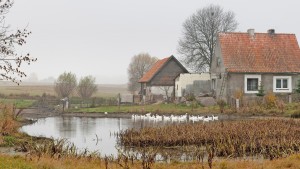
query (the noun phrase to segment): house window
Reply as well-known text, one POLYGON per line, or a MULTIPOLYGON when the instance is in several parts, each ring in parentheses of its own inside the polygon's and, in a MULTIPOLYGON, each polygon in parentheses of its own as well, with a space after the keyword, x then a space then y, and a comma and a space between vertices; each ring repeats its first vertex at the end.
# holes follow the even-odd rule
POLYGON ((247 81, 247 91, 257 91, 258 89, 258 78, 248 78, 247 81))
POLYGON ((288 92, 292 92, 292 80, 291 76, 274 76, 273 79, 273 92, 283 92, 281 93, 288 92))
POLYGON ((245 75, 245 84, 244 82, 245 89, 245 93, 258 93, 258 91, 261 81, 261 75, 245 75))

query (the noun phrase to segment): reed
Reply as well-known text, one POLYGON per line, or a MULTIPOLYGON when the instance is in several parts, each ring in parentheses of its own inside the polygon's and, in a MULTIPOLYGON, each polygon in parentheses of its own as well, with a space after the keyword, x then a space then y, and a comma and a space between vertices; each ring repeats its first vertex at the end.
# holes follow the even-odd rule
POLYGON ((181 124, 158 127, 148 127, 140 130, 130 129, 123 131, 119 134, 120 144, 127 147, 145 147, 149 146, 164 147, 188 146, 205 147, 210 147, 207 152, 214 150, 213 154, 219 157, 235 157, 256 156, 261 155, 265 158, 272 159, 281 157, 285 157, 292 154, 299 153, 300 147, 300 120, 292 119, 275 118, 273 119, 260 119, 252 120, 232 121, 208 123, 188 124, 181 124))
POLYGON ((79 158, 87 158, 85 157, 94 158, 98 158, 101 156, 96 152, 90 152, 86 149, 82 151, 79 151, 73 143, 71 143, 66 139, 46 139, 41 142, 37 143, 36 141, 28 142, 23 142, 18 149, 20 151, 27 152, 27 156, 30 158, 34 157, 32 156, 36 156, 39 158, 47 156, 53 158, 57 159, 64 158, 72 157, 79 158))

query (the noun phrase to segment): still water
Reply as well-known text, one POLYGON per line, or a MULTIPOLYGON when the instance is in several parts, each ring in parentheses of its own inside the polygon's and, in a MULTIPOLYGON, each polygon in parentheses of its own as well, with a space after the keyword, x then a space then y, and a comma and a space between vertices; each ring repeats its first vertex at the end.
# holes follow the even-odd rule
POLYGON ((150 122, 146 123, 142 121, 134 121, 129 118, 99 118, 77 117, 50 117, 38 119, 35 123, 21 127, 21 131, 22 131, 32 136, 40 136, 57 139, 65 138, 69 141, 75 144, 75 146, 82 150, 86 148, 90 151, 98 151, 102 156, 107 155, 117 155, 117 139, 115 133, 125 130, 129 128, 142 128, 140 127, 154 124, 150 122))
MULTIPOLYGON (((80 150, 86 149, 90 152, 98 151, 101 156, 108 156, 112 155, 116 157, 118 153, 117 140, 116 134, 123 130, 131 128, 139 129, 148 126, 159 126, 172 124, 177 123, 186 123, 186 121, 182 122, 153 121, 143 120, 134 120, 130 118, 102 118, 80 117, 49 117, 37 119, 35 123, 27 125, 22 127, 20 130, 32 136, 40 136, 49 138, 60 139, 66 139, 73 144, 80 150)), ((221 120, 236 120, 241 118, 235 116, 220 116, 221 120)))

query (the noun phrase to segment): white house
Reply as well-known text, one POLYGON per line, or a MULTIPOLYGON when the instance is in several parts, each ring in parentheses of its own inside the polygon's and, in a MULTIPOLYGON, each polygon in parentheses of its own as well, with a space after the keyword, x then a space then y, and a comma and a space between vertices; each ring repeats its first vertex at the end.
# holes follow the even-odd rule
MULTIPOLYGON (((208 88, 209 91, 210 89, 210 74, 208 73, 195 74, 187 73, 182 73, 184 74, 180 74, 175 80, 175 96, 178 97, 183 97, 186 93, 188 89, 190 93, 191 91, 189 90, 198 91, 202 91, 201 89, 202 87, 198 85, 195 85, 195 82, 199 81, 203 82, 202 81, 206 83, 206 81, 208 85, 203 86, 203 88, 208 88), (196 90, 199 88, 201 90, 196 90)), ((194 92, 193 92, 194 94, 196 93, 194 92)), ((201 84, 203 84, 202 82, 201 84)))

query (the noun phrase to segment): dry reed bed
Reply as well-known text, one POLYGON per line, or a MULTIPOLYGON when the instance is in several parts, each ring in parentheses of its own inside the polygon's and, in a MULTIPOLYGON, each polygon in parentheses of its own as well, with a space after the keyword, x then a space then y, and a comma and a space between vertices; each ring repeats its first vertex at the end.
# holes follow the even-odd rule
MULTIPOLYGON (((205 147, 213 151, 216 156, 223 157, 237 157, 263 155, 266 158, 272 159, 274 158, 283 157, 292 154, 299 153, 300 145, 300 120, 288 119, 257 119, 255 120, 229 121, 223 122, 188 124, 182 124, 159 127, 150 127, 139 130, 131 129, 121 132, 119 136, 121 145, 132 147, 142 147, 155 146, 162 147, 185 146, 190 146, 205 147)), ((195 152, 200 149, 195 148, 195 152)))

